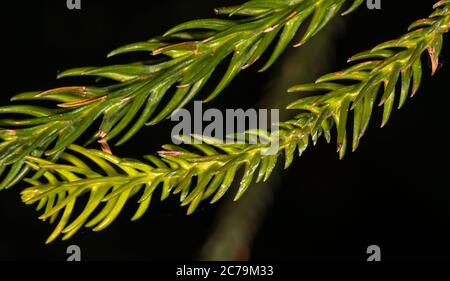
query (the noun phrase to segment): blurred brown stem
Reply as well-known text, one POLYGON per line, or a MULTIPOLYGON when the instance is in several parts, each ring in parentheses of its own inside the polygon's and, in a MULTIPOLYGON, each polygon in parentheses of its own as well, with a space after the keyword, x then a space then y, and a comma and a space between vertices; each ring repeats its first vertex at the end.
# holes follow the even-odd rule
MULTIPOLYGON (((269 180, 264 183, 255 184, 249 188, 244 197, 237 202, 232 202, 232 197, 228 196, 218 212, 216 222, 200 254, 200 260, 229 260, 233 261, 250 259, 253 241, 270 207, 274 195, 281 182, 281 167, 277 166, 269 180)), ((286 89, 295 84, 313 81, 319 74, 327 71, 334 57, 333 50, 334 41, 337 34, 342 30, 343 24, 341 20, 337 19, 325 29, 304 47, 296 49, 292 48, 285 54, 279 70, 268 84, 266 92, 258 105, 261 108, 284 108, 293 98, 286 94, 286 89)), ((280 121, 287 118, 293 113, 285 110, 280 110, 280 121)))

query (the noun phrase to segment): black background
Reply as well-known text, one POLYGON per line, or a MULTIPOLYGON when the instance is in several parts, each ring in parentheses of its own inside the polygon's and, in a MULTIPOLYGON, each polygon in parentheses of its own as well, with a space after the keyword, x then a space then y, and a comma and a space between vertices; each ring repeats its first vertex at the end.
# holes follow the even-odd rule
MULTIPOLYGON (((283 172, 282 188, 276 194, 274 203, 253 245, 251 259, 256 260, 348 260, 365 261, 367 245, 375 244, 381 247, 383 260, 424 259, 450 259, 450 194, 448 176, 450 156, 448 142, 449 133, 448 118, 450 87, 449 47, 447 42, 442 55, 442 69, 432 78, 426 73, 421 91, 401 110, 395 112, 385 129, 379 130, 379 117, 364 138, 358 151, 339 161, 335 152, 335 146, 322 143, 311 149, 287 171, 283 172)), ((112 63, 105 58, 105 54, 114 48, 129 43, 144 40, 162 33, 171 26, 190 19, 211 17, 213 7, 237 3, 240 1, 193 0, 137 1, 94 1, 82 0, 82 11, 68 11, 65 1, 2 1, 0 22, 1 46, 1 103, 6 105, 10 96, 19 92, 79 83, 77 79, 55 80, 57 72, 73 67, 112 63)), ((111 227, 99 233, 84 230, 67 242, 43 244, 52 227, 39 221, 33 208, 21 204, 19 192, 24 186, 20 185, 0 193, 0 260, 66 260, 65 248, 71 244, 81 245, 83 260, 194 260, 213 226, 219 204, 203 207, 192 216, 186 217, 175 200, 155 204, 142 220, 132 223, 128 221, 134 209, 128 208, 111 227)), ((348 57, 355 53, 369 48, 382 41, 394 38, 405 31, 409 23, 430 13, 433 1, 382 0, 383 8, 379 11, 371 11, 363 7, 345 19, 346 29, 336 42, 336 57, 333 69, 343 68, 348 57)), ((223 108, 248 107, 255 105, 265 81, 277 70, 277 64, 271 71, 258 75, 254 67, 241 74, 224 93, 208 106, 223 108)), ((151 152, 169 140, 168 122, 157 127, 144 129, 126 145, 114 150, 118 155, 138 157, 151 152)))

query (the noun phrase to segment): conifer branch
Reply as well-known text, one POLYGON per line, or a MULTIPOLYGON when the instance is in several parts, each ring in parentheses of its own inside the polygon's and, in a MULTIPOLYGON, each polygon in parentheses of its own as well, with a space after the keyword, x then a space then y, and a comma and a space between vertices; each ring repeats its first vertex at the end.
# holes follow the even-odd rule
POLYGON ((157 188, 161 188, 161 200, 165 199, 171 194, 180 194, 181 206, 188 206, 187 214, 191 214, 197 207, 201 201, 209 199, 211 203, 217 202, 227 191, 237 176, 240 168, 244 166, 244 172, 235 200, 241 197, 255 178, 257 182, 268 179, 276 164, 279 155, 284 151, 286 156, 285 165, 286 169, 292 162, 296 148, 300 153, 308 147, 309 137, 304 131, 306 119, 299 117, 295 120, 280 124, 280 130, 272 135, 262 131, 247 131, 244 136, 248 140, 255 137, 267 139, 266 144, 224 144, 220 140, 193 135, 204 144, 192 144, 189 149, 173 145, 164 145, 164 150, 158 152, 159 157, 151 155, 145 156, 147 162, 118 158, 110 154, 94 149, 88 149, 75 145, 69 145, 71 153, 65 152, 60 156, 64 162, 58 164, 31 156, 27 157, 26 163, 35 170, 45 169, 41 179, 24 179, 33 186, 22 191, 22 199, 27 205, 39 202, 37 210, 45 208, 44 213, 40 218, 52 222, 60 217, 58 225, 46 243, 52 242, 61 233, 65 234, 63 239, 69 239, 81 226, 93 227, 94 232, 106 228, 117 216, 128 200, 138 198, 139 207, 132 220, 140 218, 148 208, 153 194, 157 188), (77 200, 86 193, 89 194, 88 202, 80 214, 68 224, 77 200), (272 142, 279 140, 279 146, 275 154, 266 154, 272 142), (95 218, 91 218, 95 211, 95 218))
POLYGON ((439 58, 443 43, 443 35, 449 31, 450 25, 450 1, 440 1, 433 6, 435 10, 428 18, 418 20, 410 25, 406 34, 395 40, 388 41, 378 45, 371 50, 360 53, 350 58, 348 62, 363 61, 347 69, 320 77, 315 83, 295 86, 289 89, 289 92, 323 92, 293 102, 287 108, 292 109, 304 110, 319 117, 316 125, 327 129, 331 124, 336 126, 338 151, 341 158, 344 156, 347 145, 347 122, 350 110, 354 112, 353 119, 352 150, 356 150, 360 140, 366 131, 375 105, 383 106, 382 128, 388 121, 395 103, 396 96, 398 96, 398 108, 402 107, 409 95, 414 96, 417 92, 421 83, 423 72, 421 57, 424 52, 428 53, 431 64, 431 75, 435 74, 439 66, 439 58), (400 91, 396 90, 399 85, 400 91))
MULTIPOLYGON (((274 1, 250 0, 242 5, 215 9, 218 15, 238 16, 242 19, 213 19, 195 20, 181 24, 169 30, 164 36, 122 47, 111 52, 109 56, 138 51, 151 52, 153 59, 149 62, 140 62, 123 65, 78 68, 63 72, 57 77, 80 76, 92 76, 114 82, 106 85, 64 87, 41 92, 33 92, 20 94, 13 97, 12 101, 32 101, 51 100, 57 103, 57 108, 48 108, 40 106, 18 105, 0 107, 0 113, 26 115, 32 118, 1 119, 0 125, 3 129, 0 133, 0 173, 7 173, 0 185, 0 189, 11 187, 23 178, 31 168, 24 163, 26 156, 43 157, 54 163, 69 145, 77 140, 98 119, 102 118, 102 122, 98 130, 85 145, 97 141, 107 150, 109 146, 107 142, 122 134, 116 145, 123 144, 145 125, 154 125, 171 114, 175 110, 184 106, 198 94, 214 72, 219 63, 231 56, 231 61, 222 79, 204 101, 209 101, 218 96, 237 74, 257 61, 267 50, 278 34, 279 37, 269 59, 260 71, 268 69, 277 59, 292 40, 299 28, 307 21, 308 25, 297 46, 303 44, 325 26, 347 1, 343 0, 278 0, 274 1), (161 104, 162 99, 170 93, 171 97, 167 104, 161 104)), ((354 0, 352 6, 344 14, 352 11, 362 4, 363 0, 354 0)), ((42 176, 43 171, 39 171, 36 177, 42 176)))
POLYGON ((202 201, 217 202, 227 191, 242 167, 244 171, 235 200, 242 196, 253 180, 258 182, 267 180, 276 164, 279 156, 283 153, 285 169, 291 164, 296 151, 301 155, 311 141, 315 144, 322 135, 330 142, 332 128, 336 127, 339 156, 344 157, 347 140, 346 126, 350 110, 354 112, 353 137, 353 149, 357 148, 360 139, 366 130, 376 103, 384 106, 383 125, 385 125, 393 108, 397 84, 401 85, 399 96, 399 108, 410 93, 414 95, 418 90, 422 74, 421 59, 423 53, 427 51, 432 63, 432 75, 437 70, 442 44, 443 34, 448 32, 450 25, 450 1, 441 1, 434 5, 435 10, 429 18, 417 21, 410 26, 409 32, 398 39, 383 43, 369 51, 353 56, 350 61, 365 60, 347 69, 323 76, 314 83, 292 87, 291 92, 327 91, 322 94, 301 98, 289 105, 290 109, 300 110, 299 114, 291 120, 280 123, 277 132, 247 131, 244 138, 261 137, 271 141, 264 144, 224 144, 217 140, 200 136, 192 136, 202 140, 204 144, 193 144, 188 149, 168 144, 157 156, 145 156, 149 163, 119 158, 103 152, 71 145, 72 153, 64 152, 61 157, 66 163, 57 164, 31 156, 27 156, 27 163, 34 169, 46 169, 42 179, 27 179, 32 186, 22 191, 22 199, 27 205, 39 202, 38 209, 45 209, 41 219, 55 220, 60 217, 58 225, 47 242, 51 242, 63 232, 66 240, 84 225, 98 231, 108 226, 117 216, 128 200, 136 198, 140 206, 132 220, 142 216, 147 209, 155 189, 161 187, 161 201, 171 194, 180 194, 181 206, 188 206, 188 214, 192 213, 202 201), (69 223, 77 199, 85 193, 89 194, 88 202, 81 213, 69 223), (280 140, 277 153, 270 155, 266 154, 268 148, 275 140, 280 140), (90 160, 98 166, 96 170, 74 153, 90 160), (335 82, 343 80, 356 81, 348 85, 335 82))

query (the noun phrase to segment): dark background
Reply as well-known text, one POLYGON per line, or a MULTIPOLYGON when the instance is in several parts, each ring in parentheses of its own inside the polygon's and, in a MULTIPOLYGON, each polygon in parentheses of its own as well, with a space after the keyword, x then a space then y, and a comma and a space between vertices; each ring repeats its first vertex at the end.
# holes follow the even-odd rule
MULTIPOLYGON (((379 130, 379 117, 364 138, 358 151, 339 161, 335 152, 335 146, 322 143, 309 150, 282 175, 282 185, 252 247, 251 260, 347 260, 365 261, 367 245, 375 244, 381 246, 383 260, 397 260, 450 259, 450 194, 448 175, 450 156, 448 142, 449 133, 448 116, 450 85, 449 47, 447 42, 442 57, 442 69, 431 79, 427 73, 420 91, 416 97, 409 100, 403 109, 395 112, 386 128, 379 130)), ((102 65, 120 60, 106 60, 105 54, 116 47, 129 43, 144 40, 162 33, 171 26, 190 19, 211 17, 213 7, 238 3, 239 1, 194 0, 136 1, 82 1, 82 11, 67 11, 65 0, 55 1, 14 1, 2 2, 0 22, 1 46, 1 103, 6 105, 10 96, 19 92, 80 83, 73 78, 58 82, 55 78, 57 72, 73 67, 92 65, 102 65)), ((0 260, 66 260, 66 246, 73 244, 81 246, 83 260, 192 260, 196 258, 213 225, 220 204, 203 207, 192 216, 186 217, 182 208, 177 207, 176 199, 163 204, 156 202, 143 219, 133 223, 129 221, 134 206, 130 206, 109 228, 99 233, 84 230, 67 242, 44 243, 52 227, 38 220, 34 209, 21 204, 19 192, 24 186, 20 185, 0 193, 0 260)), ((345 19, 346 27, 336 42, 336 57, 332 69, 344 68, 347 57, 402 34, 410 23, 429 14, 433 1, 382 0, 382 11, 371 11, 363 7, 345 19)), ((254 67, 241 74, 219 98, 210 104, 211 107, 230 108, 255 106, 265 83, 277 69, 276 65, 271 71, 258 75, 254 67)), ((150 153, 169 140, 169 132, 163 124, 157 127, 144 129, 125 146, 114 150, 118 155, 136 157, 150 153)))

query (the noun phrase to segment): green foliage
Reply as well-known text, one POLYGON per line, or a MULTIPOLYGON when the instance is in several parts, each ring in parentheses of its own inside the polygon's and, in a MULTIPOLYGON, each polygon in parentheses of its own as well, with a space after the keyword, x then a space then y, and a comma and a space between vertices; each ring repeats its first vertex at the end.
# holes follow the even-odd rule
POLYGON ((83 226, 92 227, 94 231, 99 231, 107 227, 118 215, 128 200, 136 200, 140 206, 131 220, 139 219, 147 209, 154 193, 160 191, 162 201, 172 194, 179 194, 181 206, 188 206, 187 214, 192 214, 202 200, 208 200, 212 203, 217 202, 227 191, 237 176, 239 170, 242 166, 244 171, 235 200, 240 198, 255 177, 257 182, 268 179, 275 165, 279 154, 284 150, 287 156, 285 163, 286 168, 291 164, 296 146, 302 152, 308 144, 308 137, 303 135, 299 119, 293 124, 285 123, 279 132, 271 136, 262 132, 248 132, 247 137, 280 138, 280 146, 275 155, 265 155, 269 144, 224 144, 214 139, 208 139, 198 136, 205 144, 193 144, 189 150, 179 146, 169 145, 164 146, 165 150, 159 152, 159 157, 151 155, 144 156, 149 162, 144 162, 128 159, 120 159, 110 154, 98 150, 88 149, 74 145, 69 145, 70 153, 64 152, 61 156, 62 163, 57 164, 31 156, 27 157, 27 164, 36 170, 45 169, 42 178, 25 180, 34 186, 22 191, 22 199, 27 205, 39 202, 37 210, 44 209, 44 214, 39 218, 53 222, 59 217, 59 222, 46 243, 50 242, 63 232, 63 239, 67 239, 83 226), (74 209, 82 196, 89 194, 87 203, 78 215, 74 215, 74 209))
MULTIPOLYGON (((7 174, 0 185, 0 189, 11 187, 23 178, 31 168, 23 162, 26 156, 43 157, 52 162, 56 161, 67 147, 74 142, 98 119, 102 119, 100 127, 87 144, 98 141, 108 150, 108 141, 121 135, 116 145, 123 144, 145 125, 154 125, 171 114, 175 110, 184 106, 198 94, 214 72, 219 63, 231 56, 231 61, 222 79, 204 100, 209 101, 219 95, 238 73, 256 62, 267 50, 272 42, 277 41, 269 59, 260 71, 266 70, 274 63, 294 37, 298 29, 306 22, 308 23, 298 45, 305 43, 330 21, 346 1, 342 0, 251 0, 239 6, 222 8, 215 10, 219 15, 239 16, 239 19, 212 19, 196 20, 181 24, 171 29, 163 36, 125 46, 111 52, 109 56, 138 51, 151 52, 152 61, 100 67, 88 67, 73 69, 61 73, 58 77, 79 76, 93 76, 108 81, 108 85, 64 87, 41 92, 33 92, 20 94, 13 97, 12 101, 32 101, 50 100, 58 103, 56 108, 23 105, 5 106, 0 108, 0 113, 26 115, 26 118, 4 119, 0 120, 0 125, 3 129, 0 133, 0 171, 7 174), (164 105, 159 103, 167 94, 171 95, 170 101, 164 105)), ((361 4, 362 0, 356 0, 347 12, 354 10, 361 4)), ((39 171, 36 178, 42 175, 43 171, 39 171)))
POLYGON ((375 104, 384 107, 382 125, 386 124, 393 108, 395 98, 398 93, 398 107, 402 106, 409 94, 414 95, 418 90, 422 74, 422 54, 427 51, 431 61, 433 75, 437 69, 443 36, 450 29, 450 1, 440 1, 434 6, 435 12, 428 18, 417 21, 410 26, 408 33, 397 39, 383 43, 370 50, 353 56, 349 61, 362 61, 344 70, 323 76, 314 83, 291 87, 290 92, 320 92, 308 97, 303 97, 290 104, 288 108, 299 110, 299 114, 291 120, 278 124, 278 130, 273 132, 249 131, 244 134, 246 140, 256 137, 267 139, 266 144, 224 144, 214 139, 209 139, 199 136, 192 136, 201 140, 204 144, 194 144, 187 147, 167 145, 155 156, 146 156, 147 162, 118 158, 107 153, 74 145, 69 146, 71 151, 62 154, 63 163, 57 164, 31 156, 26 158, 30 167, 37 170, 44 168, 45 172, 40 178, 26 179, 32 186, 22 191, 22 199, 27 205, 39 202, 38 209, 44 209, 44 214, 39 218, 54 221, 59 217, 59 223, 47 242, 51 242, 63 233, 63 239, 69 238, 83 225, 97 231, 104 229, 116 218, 128 200, 134 199, 140 205, 132 220, 140 218, 148 208, 153 194, 157 189, 161 189, 161 201, 173 194, 179 194, 181 206, 188 206, 188 214, 192 213, 202 201, 217 202, 228 190, 238 176, 239 170, 243 170, 235 200, 242 196, 252 181, 260 182, 268 179, 280 156, 284 154, 284 166, 288 169, 296 152, 301 155, 311 142, 316 143, 322 135, 330 143, 332 127, 336 128, 339 155, 343 158, 347 145, 347 126, 349 114, 353 110, 353 149, 355 150, 370 121, 375 104), (80 213, 70 221, 76 203, 83 194, 88 194, 88 201, 80 213), (279 147, 275 154, 266 154, 268 147, 278 139, 279 147), (397 94, 397 83, 400 89, 397 94), (95 166, 88 164, 87 159, 95 166))
POLYGON ((450 6, 449 1, 440 1, 434 6, 436 10, 430 17, 416 21, 409 28, 409 32, 398 39, 385 42, 368 51, 360 53, 350 58, 349 62, 357 61, 361 62, 347 69, 320 77, 315 83, 295 86, 288 90, 292 92, 326 92, 321 94, 304 98, 290 104, 288 108, 308 111, 315 115, 320 117, 320 122, 327 127, 331 124, 336 125, 338 135, 337 142, 339 155, 344 156, 347 145, 347 122, 349 111, 354 111, 353 120, 352 147, 354 152, 357 147, 369 124, 375 104, 383 107, 383 114, 381 127, 385 126, 388 121, 395 103, 395 99, 398 91, 398 108, 402 107, 409 95, 414 96, 418 91, 423 73, 421 57, 424 52, 428 52, 432 68, 432 75, 437 71, 443 40, 443 34, 448 32, 450 20, 449 12, 450 6), (400 90, 396 91, 398 83, 400 90))

